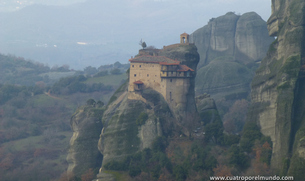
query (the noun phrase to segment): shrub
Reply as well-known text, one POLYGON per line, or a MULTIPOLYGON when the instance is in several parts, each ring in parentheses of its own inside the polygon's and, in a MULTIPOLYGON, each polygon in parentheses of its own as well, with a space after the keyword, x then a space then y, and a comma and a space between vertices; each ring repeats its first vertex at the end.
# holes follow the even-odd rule
POLYGON ((165 150, 168 145, 168 143, 165 137, 160 137, 160 136, 156 138, 152 144, 152 150, 155 152, 165 152, 165 150))
POLYGON ((137 176, 141 174, 141 170, 139 166, 132 166, 129 168, 129 172, 128 172, 131 177, 133 177, 137 176))
POLYGON ((223 145, 228 146, 230 146, 234 144, 238 144, 240 140, 240 137, 238 135, 234 135, 230 134, 228 135, 224 134, 224 136, 223 145))
POLYGON ((251 152, 252 150, 253 144, 254 146, 254 141, 257 139, 261 139, 262 135, 262 134, 259 129, 255 122, 254 122, 251 121, 246 123, 243 129, 243 133, 240 142, 240 147, 242 151, 251 152))
POLYGON ((140 126, 141 125, 145 124, 145 123, 148 118, 148 114, 144 112, 140 113, 140 114, 136 120, 136 124, 140 126))
POLYGON ((220 120, 216 120, 215 122, 210 123, 205 126, 205 141, 208 141, 212 140, 215 144, 223 142, 223 126, 221 121, 220 120))
POLYGON ((93 106, 96 104, 96 103, 94 99, 88 99, 86 103, 88 104, 86 105, 93 106))
POLYGON ((188 174, 186 169, 184 168, 182 167, 184 166, 178 165, 174 167, 174 169, 173 173, 175 177, 175 180, 178 181, 183 181, 187 178, 187 174, 188 174))
POLYGON ((229 163, 232 165, 241 169, 246 169, 249 165, 249 159, 240 149, 237 145, 232 145, 228 151, 229 155, 229 163))

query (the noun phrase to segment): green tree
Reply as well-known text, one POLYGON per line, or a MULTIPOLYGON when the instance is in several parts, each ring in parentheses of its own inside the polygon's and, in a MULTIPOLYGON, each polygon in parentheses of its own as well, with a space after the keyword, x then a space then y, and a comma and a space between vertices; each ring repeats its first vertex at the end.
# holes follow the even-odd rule
POLYGON ((140 167, 138 166, 130 166, 129 168, 129 172, 128 172, 131 177, 134 177, 140 175, 141 171, 140 167))
POLYGON ((142 42, 142 38, 139 43, 139 45, 141 45, 144 50, 147 46, 145 42, 143 40, 142 42))
POLYGON ((175 177, 175 180, 178 181, 184 181, 187 177, 188 174, 186 169, 182 166, 180 165, 176 165, 174 168, 173 173, 175 177))
POLYGON ((219 120, 217 120, 213 122, 206 125, 205 128, 205 141, 210 141, 211 139, 214 143, 218 144, 216 143, 221 143, 223 138, 223 126, 221 121, 219 120))
POLYGON ((241 169, 246 169, 249 165, 249 159, 240 149, 237 145, 232 145, 228 151, 229 159, 229 163, 232 165, 241 169))
POLYGON ((96 101, 98 102, 96 103, 98 107, 103 107, 104 105, 104 103, 103 102, 99 100, 100 101, 96 101))
POLYGON ((96 103, 94 99, 88 99, 86 103, 88 104, 86 105, 93 106, 96 104, 96 103))
POLYGON ((240 142, 240 146, 242 151, 251 152, 252 150, 252 148, 256 139, 260 140, 262 136, 262 133, 261 133, 259 128, 255 122, 251 121, 248 122, 247 121, 244 127, 242 132, 242 136, 240 142))
POLYGON ((148 114, 144 112, 140 113, 140 114, 136 120, 136 124, 140 126, 141 125, 145 124, 145 123, 148 118, 148 114))
POLYGON ((92 75, 96 74, 98 71, 95 67, 89 66, 84 69, 85 74, 92 75))
POLYGON ((152 144, 152 150, 155 152, 165 152, 165 150, 168 145, 167 139, 163 136, 162 137, 160 136, 156 138, 152 144))
POLYGON ((122 73, 120 69, 116 68, 114 69, 113 69, 109 72, 113 75, 118 75, 122 73))

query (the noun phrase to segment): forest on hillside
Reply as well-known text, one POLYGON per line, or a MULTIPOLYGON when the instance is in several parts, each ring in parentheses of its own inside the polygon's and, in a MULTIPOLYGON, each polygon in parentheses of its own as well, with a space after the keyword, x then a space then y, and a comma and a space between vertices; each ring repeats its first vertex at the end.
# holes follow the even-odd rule
POLYGON ((85 105, 89 99, 107 103, 110 96, 126 79, 126 66, 118 63, 115 65, 103 65, 98 68, 92 67, 87 67, 82 71, 74 71, 69 69, 68 66, 57 66, 51 68, 45 65, 31 61, 26 60, 23 58, 10 55, 0 55, 0 70, 1 74, 0 83, 0 179, 4 181, 24 179, 22 180, 53 180, 59 177, 67 168, 66 155, 72 133, 70 125, 70 120, 71 116, 78 106, 85 105))

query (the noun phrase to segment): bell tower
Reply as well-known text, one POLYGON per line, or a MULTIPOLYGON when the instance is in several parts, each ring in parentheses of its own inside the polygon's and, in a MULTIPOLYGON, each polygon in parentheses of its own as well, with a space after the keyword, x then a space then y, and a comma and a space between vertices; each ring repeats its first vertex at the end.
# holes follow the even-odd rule
POLYGON ((189 35, 190 34, 184 33, 180 35, 180 44, 190 43, 189 42, 189 35))

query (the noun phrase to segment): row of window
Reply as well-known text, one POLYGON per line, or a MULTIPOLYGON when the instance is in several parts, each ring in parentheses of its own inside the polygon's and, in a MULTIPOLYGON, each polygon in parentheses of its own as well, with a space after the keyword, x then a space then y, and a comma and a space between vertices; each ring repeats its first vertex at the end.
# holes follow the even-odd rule
MULTIPOLYGON (((138 74, 134 74, 134 77, 138 76, 136 75, 138 74)), ((149 77, 149 74, 147 74, 147 77, 149 77)), ((157 77, 157 75, 154 76, 157 77)))
MULTIPOLYGON (((134 74, 134 77, 138 76, 136 75, 138 74, 134 74)), ((163 80, 163 78, 161 78, 161 83, 163 80)), ((147 77, 149 77, 149 74, 147 74, 147 77)), ((172 82, 172 79, 170 79, 170 82, 172 82)), ((155 77, 157 76, 156 74, 155 77)))
MULTIPOLYGON (((140 69, 142 66, 143 65, 139 65, 140 69)), ((132 67, 135 67, 135 65, 132 65, 132 67)), ((150 66, 153 67, 154 67, 154 65, 150 66)))

